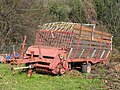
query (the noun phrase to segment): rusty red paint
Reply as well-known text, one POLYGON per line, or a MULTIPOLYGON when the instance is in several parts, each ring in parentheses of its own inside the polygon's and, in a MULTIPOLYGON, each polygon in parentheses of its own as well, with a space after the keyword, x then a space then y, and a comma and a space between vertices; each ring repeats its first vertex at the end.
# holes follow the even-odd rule
MULTIPOLYGON (((69 63, 73 62, 78 63, 86 63, 90 62, 93 63, 104 62, 108 59, 106 58, 101 58, 101 59, 97 56, 99 55, 102 48, 102 38, 101 40, 98 53, 96 54, 96 58, 93 58, 87 57, 91 50, 92 39, 92 35, 93 31, 91 32, 91 36, 89 44, 89 47, 87 53, 85 54, 86 56, 86 58, 75 58, 76 55, 78 51, 78 47, 80 47, 80 37, 79 37, 77 42, 77 46, 75 50, 72 58, 68 58, 67 60, 67 55, 69 52, 69 48, 70 50, 72 42, 74 35, 74 33, 72 32, 65 32, 57 31, 53 32, 45 30, 41 30, 37 32, 36 36, 36 40, 34 44, 35 45, 33 45, 29 47, 28 48, 25 55, 24 54, 24 58, 16 59, 15 65, 16 64, 32 64, 34 68, 35 68, 42 71, 50 72, 54 74, 62 74, 66 72, 66 71, 70 69, 69 67, 69 63), (60 58, 60 55, 63 55, 63 58, 60 58)), ((24 43, 23 42, 22 52, 24 48, 24 43)), ((110 45, 108 45, 108 48, 110 48, 110 45)), ((101 39, 103 36, 102 34, 101 39)), ((27 39, 23 40, 25 41, 27 39)))

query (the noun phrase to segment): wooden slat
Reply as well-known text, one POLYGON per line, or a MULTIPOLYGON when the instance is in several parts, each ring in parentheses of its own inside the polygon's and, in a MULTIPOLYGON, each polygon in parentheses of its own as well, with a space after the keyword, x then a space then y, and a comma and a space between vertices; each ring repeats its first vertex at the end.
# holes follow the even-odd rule
MULTIPOLYGON (((91 41, 94 41, 101 42, 101 41, 105 43, 111 43, 111 41, 107 40, 103 40, 99 38, 95 38, 91 41)), ((90 40, 90 38, 86 37, 81 37, 81 40, 90 40)))
POLYGON ((111 43, 111 41, 105 40, 99 39, 95 38, 94 39, 93 41, 96 41, 101 42, 101 41, 102 40, 102 42, 103 42, 106 43, 111 43))
MULTIPOLYGON (((90 32, 92 32, 92 29, 88 28, 89 27, 82 26, 82 30, 90 32)), ((94 34, 95 33, 102 35, 102 32, 97 30, 94 30, 94 34)), ((80 30, 80 26, 79 25, 75 25, 74 28, 75 29, 80 30)), ((103 35, 110 36, 111 36, 111 34, 104 32, 103 31, 103 35)))
MULTIPOLYGON (((87 49, 91 47, 88 45, 80 45, 79 49, 87 49)), ((91 46, 92 49, 99 49, 101 48, 98 46, 91 46)), ((101 49, 107 49, 108 51, 108 47, 102 47, 101 49)), ((76 48, 77 46, 78 45, 74 45, 73 47, 72 45, 72 48, 76 48)))

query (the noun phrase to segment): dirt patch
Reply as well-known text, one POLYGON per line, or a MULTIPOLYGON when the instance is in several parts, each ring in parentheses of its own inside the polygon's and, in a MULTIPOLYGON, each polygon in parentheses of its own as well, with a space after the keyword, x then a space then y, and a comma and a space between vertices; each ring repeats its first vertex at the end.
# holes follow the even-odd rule
POLYGON ((115 66, 115 70, 118 72, 120 72, 120 64, 118 64, 115 66))
POLYGON ((112 58, 112 60, 111 60, 105 64, 96 64, 92 66, 92 70, 91 74, 89 74, 85 75, 80 72, 76 70, 72 70, 68 72, 67 71, 65 75, 79 76, 83 78, 94 79, 92 78, 97 78, 101 79, 102 82, 106 84, 105 85, 106 90, 120 90, 120 57, 116 57, 118 58, 112 58))
POLYGON ((105 65, 99 64, 97 68, 95 67, 93 71, 92 70, 92 74, 91 77, 94 78, 100 78, 106 85, 106 89, 109 90, 120 90, 120 73, 117 67, 119 67, 119 64, 116 64, 115 62, 113 63, 108 63, 105 65), (116 66, 117 69, 115 69, 116 66))
POLYGON ((82 79, 83 75, 81 72, 80 72, 76 70, 72 70, 68 71, 63 75, 68 76, 80 76, 82 79))

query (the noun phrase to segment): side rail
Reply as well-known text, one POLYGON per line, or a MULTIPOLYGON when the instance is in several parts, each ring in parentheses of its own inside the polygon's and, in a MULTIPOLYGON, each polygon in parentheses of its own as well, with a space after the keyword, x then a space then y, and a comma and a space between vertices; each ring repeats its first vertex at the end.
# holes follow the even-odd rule
POLYGON ((112 35, 108 33, 95 30, 96 29, 87 28, 89 27, 81 26, 82 27, 78 26, 80 27, 75 27, 74 34, 75 32, 75 34, 72 45, 72 51, 70 51, 71 53, 68 58, 90 58, 103 59, 107 59, 112 49, 112 35))

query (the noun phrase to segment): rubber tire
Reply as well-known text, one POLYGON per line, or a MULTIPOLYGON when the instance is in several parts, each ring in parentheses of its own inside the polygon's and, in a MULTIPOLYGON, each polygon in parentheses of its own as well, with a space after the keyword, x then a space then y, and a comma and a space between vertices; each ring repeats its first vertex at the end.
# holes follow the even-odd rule
POLYGON ((87 64, 83 64, 82 67, 82 72, 84 73, 90 73, 91 71, 90 69, 90 72, 87 71, 87 67, 90 66, 91 68, 91 64, 89 63, 87 64))

